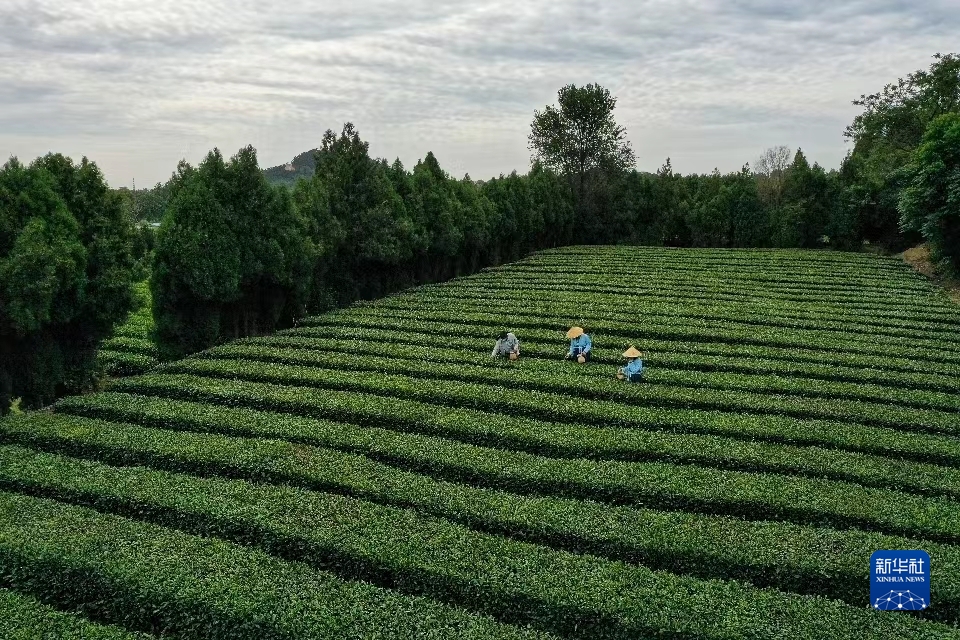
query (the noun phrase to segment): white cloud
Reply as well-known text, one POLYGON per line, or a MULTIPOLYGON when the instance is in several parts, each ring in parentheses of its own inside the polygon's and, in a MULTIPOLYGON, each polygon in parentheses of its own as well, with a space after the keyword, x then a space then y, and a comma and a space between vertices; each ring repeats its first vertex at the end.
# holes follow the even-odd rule
POLYGON ((164 0, 8 1, 0 5, 0 152, 27 160, 51 150, 96 159, 113 185, 165 180, 182 156, 195 163, 214 145, 229 155, 248 142, 257 146, 263 166, 278 164, 318 144, 323 131, 353 120, 377 156, 398 157, 409 167, 431 149, 452 174, 485 177, 528 167, 526 139, 533 110, 555 101, 556 91, 563 84, 599 82, 619 97, 617 113, 637 151, 639 169, 654 170, 668 155, 679 172, 734 171, 772 145, 800 146, 824 166, 837 166, 846 150, 841 131, 857 112, 850 100, 931 62, 931 54, 954 47, 960 19, 945 0, 775 3, 758 0, 576 2, 572 0, 486 3, 366 0, 348 3, 164 0))

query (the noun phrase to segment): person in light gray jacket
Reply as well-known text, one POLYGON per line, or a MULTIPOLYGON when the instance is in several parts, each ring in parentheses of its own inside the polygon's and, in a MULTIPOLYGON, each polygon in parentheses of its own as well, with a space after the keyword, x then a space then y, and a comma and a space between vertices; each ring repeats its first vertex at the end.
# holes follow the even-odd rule
POLYGON ((503 332, 500 336, 495 345, 491 357, 506 357, 512 360, 516 360, 519 356, 519 341, 513 333, 509 332, 503 332))

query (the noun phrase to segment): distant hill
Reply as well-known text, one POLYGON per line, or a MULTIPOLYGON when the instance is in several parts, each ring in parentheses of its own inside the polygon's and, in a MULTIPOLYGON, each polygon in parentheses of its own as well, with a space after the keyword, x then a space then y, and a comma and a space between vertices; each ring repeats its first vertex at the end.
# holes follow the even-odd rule
POLYGON ((315 168, 315 160, 314 155, 317 149, 312 149, 296 156, 291 162, 284 165, 280 165, 263 170, 264 175, 271 184, 282 184, 290 187, 294 186, 299 178, 305 178, 309 179, 313 176, 315 168))

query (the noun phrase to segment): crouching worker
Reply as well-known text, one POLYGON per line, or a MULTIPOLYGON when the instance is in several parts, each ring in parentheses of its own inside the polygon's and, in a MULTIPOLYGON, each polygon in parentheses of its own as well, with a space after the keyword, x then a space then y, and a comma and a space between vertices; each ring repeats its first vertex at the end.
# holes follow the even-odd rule
POLYGON ((565 359, 575 359, 582 364, 588 361, 591 357, 592 341, 589 335, 585 333, 583 328, 575 326, 570 328, 566 335, 571 341, 570 348, 565 359))
POLYGON ((505 357, 511 360, 517 360, 519 356, 519 341, 513 333, 509 332, 505 332, 500 334, 499 338, 496 343, 492 353, 492 357, 505 357))
POLYGON ((628 359, 627 365, 618 369, 617 377, 622 380, 625 379, 631 382, 640 382, 644 380, 643 375, 643 363, 641 358, 643 354, 632 346, 622 354, 628 359))

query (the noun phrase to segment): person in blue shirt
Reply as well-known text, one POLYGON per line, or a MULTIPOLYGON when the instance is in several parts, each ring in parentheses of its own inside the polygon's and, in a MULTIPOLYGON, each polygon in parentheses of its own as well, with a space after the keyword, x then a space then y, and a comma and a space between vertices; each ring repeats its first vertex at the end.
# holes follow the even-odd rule
POLYGON ((639 382, 643 381, 643 363, 641 358, 643 354, 632 346, 622 354, 629 360, 626 365, 618 370, 617 378, 625 379, 631 382, 639 382))
POLYGON ((567 338, 571 340, 570 348, 565 359, 575 359, 581 364, 587 362, 591 358, 592 341, 589 335, 585 333, 584 329, 574 325, 566 334, 567 338))

